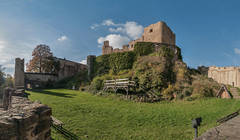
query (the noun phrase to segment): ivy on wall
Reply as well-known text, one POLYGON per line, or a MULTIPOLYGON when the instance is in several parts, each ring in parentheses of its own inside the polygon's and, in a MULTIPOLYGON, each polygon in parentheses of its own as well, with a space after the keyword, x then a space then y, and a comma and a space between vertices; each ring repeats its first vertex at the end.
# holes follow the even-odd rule
POLYGON ((142 56, 147 55, 153 53, 155 49, 152 42, 140 42, 136 43, 134 47, 134 51, 137 56, 142 56))
POLYGON ((125 52, 123 53, 114 53, 110 55, 110 60, 109 58, 110 62, 109 60, 110 64, 110 67, 114 75, 115 74, 116 74, 122 70, 127 69, 131 69, 133 65, 133 64, 135 61, 135 56, 136 56, 134 52, 125 52))

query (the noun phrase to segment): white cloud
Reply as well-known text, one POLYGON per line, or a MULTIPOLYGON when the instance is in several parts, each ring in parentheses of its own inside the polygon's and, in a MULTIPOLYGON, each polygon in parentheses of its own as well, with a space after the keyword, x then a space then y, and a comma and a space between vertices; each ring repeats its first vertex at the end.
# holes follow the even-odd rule
POLYGON ((143 33, 144 27, 133 21, 129 21, 131 22, 127 22, 124 24, 118 24, 119 27, 113 28, 109 28, 109 31, 112 32, 118 33, 122 33, 126 35, 132 39, 134 40, 140 37, 141 37, 142 33, 143 33))
POLYGON ((136 39, 140 37, 142 35, 144 28, 142 25, 139 25, 135 22, 126 22, 126 24, 124 25, 126 33, 128 36, 135 40, 136 39))
POLYGON ((118 28, 109 28, 110 33, 111 32, 120 33, 124 33, 125 31, 125 29, 121 27, 116 27, 118 28))
POLYGON ((103 26, 115 26, 116 24, 110 19, 106 19, 108 20, 104 20, 102 23, 103 26))
POLYGON ((240 49, 236 48, 234 48, 234 52, 239 55, 240 55, 240 49))
POLYGON ((1 51, 1 50, 5 48, 6 43, 7 42, 0 40, 0 53, 1 51))
POLYGON ((85 65, 87 64, 87 60, 83 60, 79 62, 82 64, 86 64, 85 65))
POLYGON ((122 48, 122 45, 128 44, 129 41, 138 39, 142 35, 144 28, 143 26, 134 21, 128 21, 124 23, 116 23, 111 20, 112 19, 106 19, 108 20, 104 20, 101 24, 93 24, 91 27, 91 29, 95 29, 100 27, 101 26, 106 26, 108 27, 108 31, 112 33, 110 34, 109 34, 104 37, 102 37, 98 38, 97 43, 98 41, 98 46, 101 47, 104 41, 109 40, 111 46, 113 46, 113 48, 122 48))
POLYGON ((101 25, 98 24, 94 24, 89 27, 93 30, 94 30, 101 25))
POLYGON ((123 45, 128 44, 128 43, 130 40, 127 36, 123 36, 119 34, 111 34, 107 35, 108 36, 98 38, 97 42, 99 43, 97 44, 103 44, 104 41, 108 40, 111 47, 112 46, 114 48, 122 48, 123 45))
POLYGON ((58 41, 62 42, 68 39, 68 37, 64 35, 57 39, 58 41))

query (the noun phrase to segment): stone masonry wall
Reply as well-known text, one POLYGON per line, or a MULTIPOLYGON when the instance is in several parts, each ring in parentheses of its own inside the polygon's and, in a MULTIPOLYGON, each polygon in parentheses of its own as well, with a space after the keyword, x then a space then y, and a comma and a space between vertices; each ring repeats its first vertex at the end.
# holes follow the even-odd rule
POLYGON ((17 89, 23 89, 30 84, 33 88, 34 86, 35 85, 39 85, 42 83, 50 81, 58 81, 75 75, 84 70, 87 70, 87 65, 67 60, 66 59, 56 58, 59 61, 60 65, 60 69, 58 73, 59 74, 40 73, 34 73, 28 72, 24 73, 24 59, 16 58, 15 63, 15 85, 17 89), (32 85, 33 83, 34 85, 32 85))
POLYGON ((87 70, 87 65, 86 65, 79 63, 64 59, 58 58, 57 58, 60 62, 60 71, 58 73, 58 80, 59 80, 69 77, 73 76, 80 72, 80 71, 87 70))
POLYGON ((15 84, 16 88, 21 89, 22 87, 23 89, 25 84, 24 81, 25 81, 24 78, 24 59, 16 58, 15 61, 15 84))
POLYGON ((165 22, 157 22, 157 23, 149 25, 148 27, 144 28, 144 32, 142 36, 142 41, 145 42, 149 42, 164 43, 172 45, 175 45, 175 35, 167 25, 165 22))
POLYGON ((235 87, 240 87, 240 67, 217 67, 211 66, 213 67, 209 67, 208 73, 208 77, 213 79, 219 83, 225 84, 227 85, 231 85, 235 87))
POLYGON ((131 41, 130 41, 128 45, 124 45, 122 49, 117 48, 113 49, 113 47, 109 45, 109 41, 104 41, 104 43, 102 49, 102 55, 109 54, 116 52, 120 52, 133 51, 134 49, 135 44, 138 42, 149 42, 158 43, 167 44, 171 46, 175 46, 175 37, 176 39, 174 32, 169 28, 165 22, 164 22, 161 21, 154 24, 149 25, 148 27, 144 28, 144 32, 141 37, 135 40, 131 41))
POLYGON ((0 110, 0 140, 50 140, 51 138, 51 132, 50 128, 51 124, 51 108, 45 105, 41 104, 37 102, 32 102, 30 101, 26 98, 14 96, 12 98, 12 106, 9 110, 5 111, 1 107, 0 110))

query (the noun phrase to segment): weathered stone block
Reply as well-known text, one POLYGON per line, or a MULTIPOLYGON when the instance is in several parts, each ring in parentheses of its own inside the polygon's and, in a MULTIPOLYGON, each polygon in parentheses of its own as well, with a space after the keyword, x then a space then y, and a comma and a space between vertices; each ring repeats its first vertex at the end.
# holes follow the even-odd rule
POLYGON ((4 111, 1 107, 0 110, 0 140, 50 140, 51 136, 50 130, 51 124, 51 108, 36 102, 32 102, 25 98, 21 97, 13 96, 13 106, 10 110, 6 111, 4 111))

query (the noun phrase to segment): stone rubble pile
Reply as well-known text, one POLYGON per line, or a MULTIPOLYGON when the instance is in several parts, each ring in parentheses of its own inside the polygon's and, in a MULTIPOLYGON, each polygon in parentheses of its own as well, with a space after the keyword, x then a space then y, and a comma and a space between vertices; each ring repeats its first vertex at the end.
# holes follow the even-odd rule
POLYGON ((4 108, 0 108, 0 140, 19 140, 17 139, 23 140, 21 139, 28 140, 50 140, 51 138, 51 133, 50 129, 51 125, 51 112, 52 114, 51 108, 38 102, 33 102, 25 98, 17 96, 12 96, 12 101, 11 106, 8 110, 4 110, 4 108))

